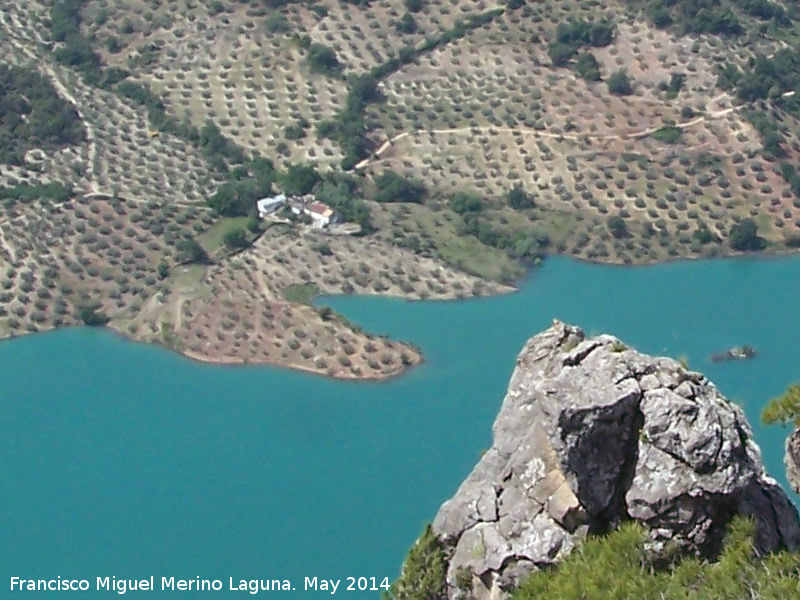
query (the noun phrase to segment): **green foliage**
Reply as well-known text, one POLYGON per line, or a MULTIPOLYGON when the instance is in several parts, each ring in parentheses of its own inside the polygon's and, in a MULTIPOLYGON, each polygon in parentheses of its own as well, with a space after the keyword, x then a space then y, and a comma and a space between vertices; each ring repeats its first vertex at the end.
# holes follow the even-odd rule
POLYGON ((53 40, 62 44, 53 52, 56 60, 81 72, 87 83, 96 84, 102 80, 102 62, 98 54, 94 51, 90 42, 81 31, 81 10, 87 0, 56 0, 50 8, 50 29, 53 40))
POLYGON ((673 27, 681 34, 699 34, 738 35, 744 32, 744 28, 739 17, 732 9, 732 2, 725 0, 627 0, 637 8, 643 8, 646 15, 656 27, 662 28, 673 27))
MULTIPOLYGON (((210 158, 217 157, 223 157, 232 164, 240 164, 245 162, 245 155, 241 148, 236 144, 224 136, 216 125, 209 119, 198 133, 197 143, 205 155, 210 158)), ((273 166, 265 159, 254 159, 251 164, 251 167, 257 167, 256 162, 261 161, 258 165, 263 166, 269 163, 270 172, 273 166)))
POLYGON ((214 167, 221 172, 227 170, 228 166, 223 159, 237 164, 244 161, 244 153, 236 144, 224 137, 218 128, 213 122, 209 121, 199 131, 187 121, 181 122, 168 114, 162 100, 156 95, 144 84, 123 79, 113 86, 114 91, 123 97, 146 109, 150 126, 155 131, 169 133, 198 145, 214 167))
POLYGON ((23 184, 12 187, 0 187, 0 198, 26 202, 42 199, 47 199, 58 203, 62 203, 71 199, 73 192, 72 188, 64 185, 60 182, 51 182, 46 184, 36 185, 23 184))
POLYGON ((288 125, 284 129, 284 137, 288 140, 298 140, 306 137, 307 133, 306 131, 310 124, 305 118, 301 118, 296 123, 288 125))
POLYGON ((675 144, 680 140, 682 132, 680 128, 673 126, 664 126, 652 133, 652 137, 657 140, 669 144, 675 144))
POLYGON ((386 595, 387 600, 446 600, 446 564, 443 547, 428 524, 420 537, 411 549, 404 563, 399 579, 393 583, 391 589, 386 595))
POLYGON ((328 242, 327 241, 323 241, 312 244, 312 249, 318 253, 323 256, 332 256, 333 252, 328 242))
MULTIPOLYGON (((464 37, 469 32, 490 22, 505 11, 501 8, 495 8, 484 12, 469 15, 465 18, 457 20, 452 29, 444 31, 437 36, 430 36, 418 45, 402 47, 397 55, 378 65, 365 74, 348 77, 348 94, 345 108, 332 120, 320 123, 317 129, 319 135, 336 141, 342 148, 344 155, 340 166, 346 170, 350 170, 368 155, 373 146, 367 136, 369 129, 364 114, 366 108, 369 104, 382 101, 383 97, 378 88, 378 82, 415 60, 419 56, 443 45, 464 37)), ((415 7, 422 8, 422 4, 417 5, 413 0, 408 5, 410 12, 416 12, 415 7)), ((308 41, 309 48, 313 45, 308 41)))
POLYGON ((162 258, 157 265, 157 273, 160 279, 164 279, 168 276, 170 271, 168 263, 162 258))
POLYGON ((336 56, 334 50, 320 43, 312 43, 309 48, 307 53, 306 60, 310 68, 314 72, 332 76, 339 76, 343 68, 336 56))
POLYGON ((268 33, 283 33, 289 31, 289 24, 284 15, 279 11, 273 9, 268 15, 265 21, 264 26, 268 33))
POLYGON ((800 114, 800 104, 795 97, 783 98, 782 93, 793 90, 800 91, 800 58, 795 48, 783 48, 770 57, 760 55, 751 61, 747 69, 746 74, 736 79, 736 95, 741 101, 752 102, 757 100, 770 99, 777 105, 783 107, 796 114, 800 114))
POLYGON ((686 77, 683 73, 676 72, 671 74, 669 82, 663 82, 659 84, 659 89, 666 92, 668 98, 672 99, 676 98, 684 86, 686 77))
POLYGON ((223 241, 228 248, 232 250, 237 250, 245 248, 250 244, 246 234, 245 230, 241 228, 236 228, 229 231, 223 236, 223 241))
POLYGON ((536 572, 512 595, 513 600, 607 600, 611 599, 660 600, 737 600, 748 598, 763 600, 783 600, 796 597, 800 591, 800 556, 785 551, 758 559, 752 550, 753 523, 737 517, 730 525, 723 551, 716 562, 709 563, 692 557, 674 561, 659 569, 643 551, 645 532, 641 525, 628 522, 607 536, 590 538, 555 568, 536 572))
POLYGON ((608 88, 611 93, 620 96, 629 95, 633 93, 633 88, 628 74, 626 70, 620 69, 610 75, 607 81, 608 88))
POLYGON ((773 399, 766 405, 761 414, 761 419, 763 423, 769 425, 777 423, 785 425, 791 422, 797 427, 800 427, 800 384, 795 383, 789 386, 786 392, 781 396, 773 399))
POLYGON ((420 203, 425 195, 426 191, 424 184, 420 181, 406 178, 394 171, 387 170, 377 177, 375 181, 376 190, 374 199, 379 202, 405 202, 420 203))
POLYGON ((786 162, 782 162, 780 166, 780 171, 784 179, 790 186, 793 192, 796 196, 800 197, 800 175, 797 170, 797 169, 793 164, 786 162))
POLYGON ((287 287, 282 290, 282 295, 285 300, 289 302, 303 304, 311 304, 313 298, 320 294, 320 289, 314 284, 308 283, 306 284, 294 284, 287 287))
POLYGON ((600 66, 596 58, 592 53, 587 51, 588 52, 581 52, 577 55, 574 68, 577 74, 587 81, 598 81, 601 79, 600 66))
POLYGON ((370 209, 362 199, 362 194, 357 181, 354 177, 341 173, 331 173, 325 175, 322 182, 315 191, 315 197, 329 206, 346 221, 359 224, 362 228, 362 232, 367 232, 372 229, 370 209))
POLYGON ((786 140, 782 130, 781 126, 766 113, 762 111, 745 111, 744 114, 759 133, 761 137, 764 150, 765 159, 774 160, 786 156, 787 152, 785 148, 786 140))
POLYGON ((608 218, 607 225, 609 231, 616 239, 625 238, 630 236, 625 220, 619 216, 612 216, 608 218))
POLYGON ((98 311, 96 305, 87 305, 79 308, 77 311, 76 317, 87 326, 102 326, 109 322, 109 317, 101 311, 98 311))
POLYGON ((533 196, 526 192, 521 185, 516 185, 508 191, 506 198, 509 206, 517 210, 521 209, 532 208, 536 205, 533 196))
POLYGON ((464 215, 464 214, 474 212, 480 212, 483 208, 482 198, 478 193, 469 191, 457 191, 452 195, 450 202, 451 209, 457 213, 464 215))
POLYGON ((275 173, 272 163, 267 159, 258 157, 236 168, 230 172, 228 181, 220 186, 215 194, 208 199, 208 204, 219 214, 225 216, 246 216, 250 214, 256 201, 270 193, 272 185, 275 180, 275 173))
POLYGON ((184 263, 189 263, 206 264, 210 261, 208 255, 204 248, 193 238, 188 238, 178 241, 176 244, 177 256, 178 261, 184 263))
POLYGON ((310 193, 313 189, 315 185, 321 181, 321 177, 313 166, 304 164, 297 164, 289 166, 286 172, 279 176, 280 187, 285 193, 292 194, 302 195, 310 193))
POLYGON ((732 249, 743 251, 755 251, 763 249, 766 245, 766 241, 757 235, 757 225, 752 218, 747 218, 733 225, 729 233, 729 243, 732 249))
POLYGON ((77 112, 73 106, 59 97, 51 83, 40 75, 37 70, 0 65, 0 162, 9 164, 22 165, 25 152, 33 148, 39 148, 49 151, 80 143, 86 136, 83 125, 77 112))
POLYGON ((407 34, 413 34, 418 30, 418 26, 416 20, 410 12, 406 12, 396 24, 396 28, 400 33, 407 34))
POLYGON ((409 11, 413 13, 421 11, 425 5, 425 0, 404 0, 404 5, 409 11))
POLYGON ((261 232, 261 224, 262 222, 258 215, 255 212, 249 215, 246 225, 248 231, 253 234, 257 234, 261 232))
POLYGON ((550 42, 548 49, 549 56, 554 66, 564 66, 583 47, 588 46, 601 47, 609 45, 613 40, 615 25, 606 19, 595 22, 580 20, 568 23, 561 23, 557 26, 555 39, 550 42))
POLYGON ((782 5, 770 0, 740 0, 739 5, 747 14, 763 20, 771 20, 782 26, 786 26, 791 25, 791 20, 786 10, 782 5))
POLYGON ((703 245, 714 242, 720 242, 719 238, 706 226, 704 225, 696 229, 693 233, 693 238, 703 245))

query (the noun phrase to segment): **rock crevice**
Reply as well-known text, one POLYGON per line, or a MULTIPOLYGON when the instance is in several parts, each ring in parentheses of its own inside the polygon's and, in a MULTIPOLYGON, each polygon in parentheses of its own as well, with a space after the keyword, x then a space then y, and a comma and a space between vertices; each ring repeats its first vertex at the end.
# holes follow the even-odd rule
POLYGON ((624 520, 637 519, 649 529, 649 546, 655 553, 668 548, 711 555, 718 549, 728 523, 736 513, 753 517, 757 526, 755 545, 758 552, 800 548, 800 527, 797 512, 780 486, 766 474, 759 450, 742 410, 724 398, 703 375, 689 371, 674 359, 649 357, 625 346, 619 339, 605 335, 587 339, 581 330, 558 322, 529 341, 519 356, 504 402, 493 427, 494 442, 451 500, 443 504, 432 525, 448 557, 447 588, 449 598, 497 598, 534 569, 557 562, 589 533, 611 529, 624 520), (464 572, 471 573, 472 590, 464 590, 464 572))

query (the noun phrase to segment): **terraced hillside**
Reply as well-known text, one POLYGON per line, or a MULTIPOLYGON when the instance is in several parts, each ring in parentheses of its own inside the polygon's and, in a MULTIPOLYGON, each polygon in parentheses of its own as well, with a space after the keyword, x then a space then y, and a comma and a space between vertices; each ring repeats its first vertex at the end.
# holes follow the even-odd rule
POLYGON ((795 3, 766 0, 475 1, 389 0, 213 0, 9 0, 0 10, 0 74, 5 82, 5 103, 26 119, 4 118, 0 139, 28 141, 6 146, 0 165, 0 335, 8 336, 82 321, 109 323, 130 337, 166 344, 201 360, 277 363, 343 377, 385 377, 420 359, 414 349, 357 331, 335 314, 306 304, 316 292, 396 294, 413 298, 449 298, 506 291, 525 263, 555 252, 603 262, 636 263, 746 251, 782 251, 800 246, 800 97, 800 11, 795 3), (304 226, 262 222, 252 216, 255 198, 273 193, 311 191, 361 228, 360 237, 331 236, 304 226))

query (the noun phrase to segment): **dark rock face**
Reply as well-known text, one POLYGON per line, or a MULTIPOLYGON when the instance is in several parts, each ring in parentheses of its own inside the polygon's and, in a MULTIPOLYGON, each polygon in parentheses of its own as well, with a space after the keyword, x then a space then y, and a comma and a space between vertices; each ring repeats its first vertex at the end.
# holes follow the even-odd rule
POLYGON ((785 461, 787 473, 787 477, 792 487, 796 493, 800 494, 800 427, 794 431, 794 433, 787 439, 786 446, 786 450, 785 461))
POLYGON ((668 547, 711 555, 718 548, 728 522, 736 513, 751 516, 757 521, 756 549, 760 552, 800 547, 800 527, 797 512, 780 486, 765 473, 759 449, 741 409, 727 401, 703 375, 688 371, 674 359, 649 357, 627 348, 611 335, 587 339, 581 330, 556 322, 552 328, 531 339, 521 353, 493 431, 494 442, 453 498, 442 506, 432 526, 449 553, 448 594, 451 599, 464 597, 493 598, 512 588, 533 569, 558 561, 589 533, 613 528, 622 520, 637 519, 650 529, 650 547, 656 552, 668 547), (465 569, 472 573, 472 590, 464 589, 465 569))

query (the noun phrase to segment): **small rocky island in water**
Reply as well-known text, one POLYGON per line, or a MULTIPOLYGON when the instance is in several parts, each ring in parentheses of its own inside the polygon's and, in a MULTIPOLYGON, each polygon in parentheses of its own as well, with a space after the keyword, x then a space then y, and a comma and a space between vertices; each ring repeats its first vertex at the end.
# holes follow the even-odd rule
MULTIPOLYGON (((493 444, 450 500, 441 507, 427 535, 433 535, 442 558, 428 578, 444 578, 435 596, 453 600, 503 598, 533 571, 553 565, 571 553, 590 534, 608 532, 625 521, 636 520, 647 529, 647 552, 714 557, 720 550, 726 530, 737 514, 755 521, 754 550, 760 556, 778 550, 800 550, 800 526, 797 510, 781 486, 766 473, 759 448, 741 408, 727 400, 704 375, 688 370, 674 359, 649 357, 628 347, 609 334, 587 339, 582 330, 556 321, 552 327, 531 339, 520 354, 493 431, 493 444)), ((787 461, 796 469, 800 455, 800 440, 796 434, 788 445, 787 461)), ((401 588, 395 597, 405 597, 401 588)))

